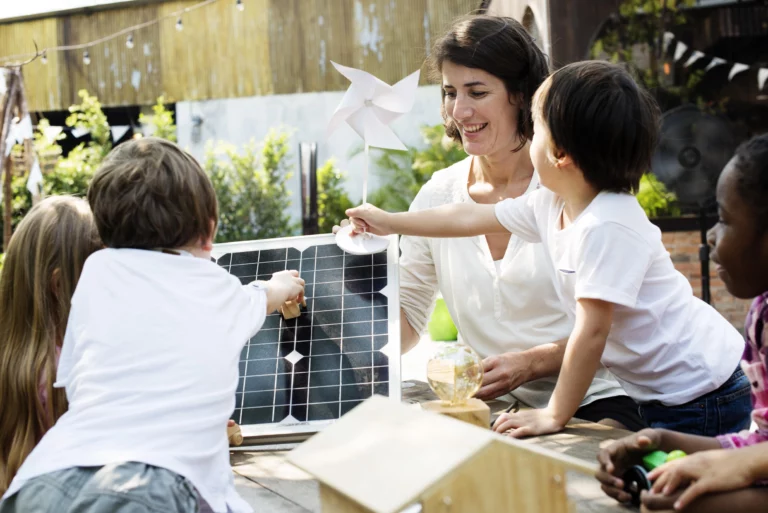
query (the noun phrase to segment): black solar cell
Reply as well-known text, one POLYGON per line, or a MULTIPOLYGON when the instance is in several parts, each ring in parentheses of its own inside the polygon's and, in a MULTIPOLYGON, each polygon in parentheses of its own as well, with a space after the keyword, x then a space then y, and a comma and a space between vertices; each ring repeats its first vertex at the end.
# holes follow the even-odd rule
POLYGON ((269 279, 272 273, 287 269, 297 269, 306 282, 306 307, 298 318, 286 320, 278 313, 268 315, 263 327, 243 348, 239 367, 240 379, 232 418, 241 425, 245 436, 271 435, 284 433, 316 431, 329 421, 333 421, 373 394, 387 395, 400 400, 399 371, 400 345, 396 238, 392 237, 389 249, 385 252, 368 256, 357 256, 344 253, 334 242, 333 236, 323 235, 216 245, 214 250, 218 264, 245 283, 258 279, 269 279))

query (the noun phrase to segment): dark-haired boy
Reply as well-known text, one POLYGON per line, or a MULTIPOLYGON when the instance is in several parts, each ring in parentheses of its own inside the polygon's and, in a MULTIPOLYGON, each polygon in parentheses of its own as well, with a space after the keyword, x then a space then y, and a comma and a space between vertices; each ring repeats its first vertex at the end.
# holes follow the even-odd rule
POLYGON ((225 426, 233 410, 241 348, 260 328, 268 314, 286 301, 302 298, 304 283, 293 270, 276 273, 271 280, 244 286, 210 259, 218 214, 215 193, 209 178, 194 159, 175 144, 150 137, 125 143, 113 150, 94 177, 87 195, 105 248, 88 258, 75 291, 60 360, 55 387, 65 387, 70 407, 24 462, 0 505, 2 513, 27 511, 96 512, 133 511, 191 512, 211 509, 217 512, 247 512, 252 510, 234 491, 225 426))

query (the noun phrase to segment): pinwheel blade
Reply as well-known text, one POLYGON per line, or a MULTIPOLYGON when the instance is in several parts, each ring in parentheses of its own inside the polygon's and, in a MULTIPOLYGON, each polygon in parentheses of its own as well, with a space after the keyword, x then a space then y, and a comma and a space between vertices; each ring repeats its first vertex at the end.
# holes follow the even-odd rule
POLYGON ((416 71, 400 81, 393 86, 389 86, 388 90, 374 97, 372 101, 376 106, 396 113, 403 114, 411 110, 414 104, 419 81, 420 71, 416 71))

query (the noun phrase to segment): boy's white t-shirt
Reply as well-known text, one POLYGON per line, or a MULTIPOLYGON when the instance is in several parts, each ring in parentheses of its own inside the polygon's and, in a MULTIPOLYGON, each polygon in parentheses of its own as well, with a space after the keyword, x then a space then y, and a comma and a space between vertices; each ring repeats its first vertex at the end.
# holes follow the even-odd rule
POLYGON ((215 512, 251 512, 250 506, 236 493, 229 458, 226 424, 234 408, 239 358, 243 345, 263 324, 266 314, 266 290, 256 285, 244 285, 213 262, 201 258, 130 249, 104 249, 89 256, 74 294, 55 385, 65 388, 70 408, 46 434, 21 467, 4 497, 14 494, 29 479, 60 469, 133 461, 165 468, 188 478, 215 512))
POLYGON ((569 226, 562 230, 561 216, 565 202, 550 190, 540 189, 520 198, 504 200, 495 206, 498 221, 511 232, 530 242, 542 241, 554 265, 558 292, 567 309, 575 315, 577 300, 584 298, 597 299, 615 304, 613 321, 601 363, 615 375, 628 394, 638 402, 658 401, 669 406, 686 403, 720 387, 736 370, 744 348, 744 340, 735 328, 712 307, 695 297, 686 278, 676 270, 662 242, 660 230, 650 222, 634 196, 627 194, 601 192, 569 226))

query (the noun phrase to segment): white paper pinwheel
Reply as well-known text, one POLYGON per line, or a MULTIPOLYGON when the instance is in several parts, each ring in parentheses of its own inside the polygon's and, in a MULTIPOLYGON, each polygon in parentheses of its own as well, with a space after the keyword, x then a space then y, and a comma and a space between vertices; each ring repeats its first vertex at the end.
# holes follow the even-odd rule
MULTIPOLYGON (((351 84, 329 122, 327 133, 328 137, 345 121, 364 141, 364 161, 362 203, 366 204, 369 160, 369 147, 399 150, 407 149, 389 126, 391 122, 410 111, 414 103, 420 72, 414 72, 392 86, 364 71, 340 65, 332 61, 333 66, 343 75, 350 80, 351 84)), ((355 254, 370 254, 386 250, 389 245, 387 238, 370 235, 354 236, 351 224, 337 232, 336 241, 343 250, 355 254)))
POLYGON ((406 150, 405 146, 398 138, 389 126, 391 122, 410 111, 413 106, 420 73, 418 70, 391 86, 372 75, 364 71, 340 65, 332 61, 333 66, 343 75, 350 80, 351 84, 329 122, 328 131, 329 136, 344 122, 354 129, 367 146, 389 149, 406 150))

